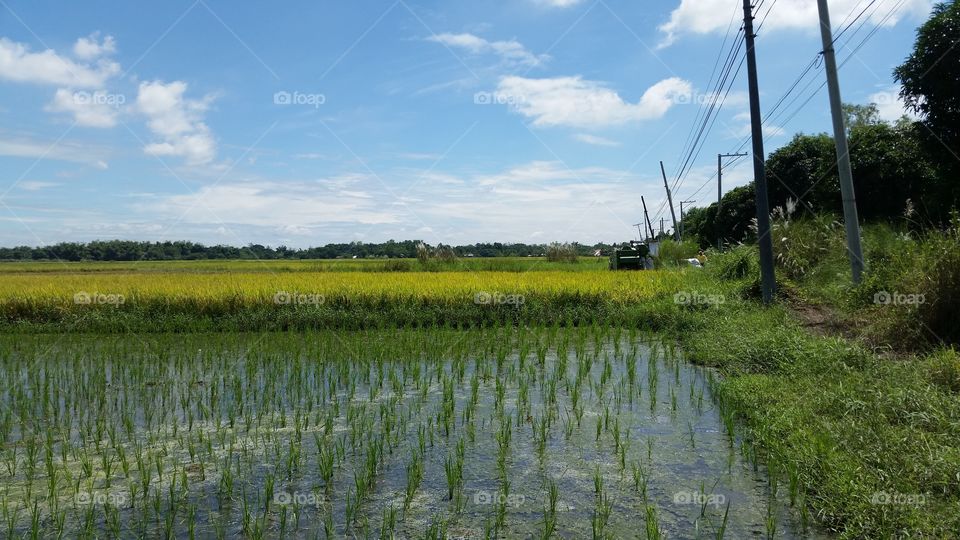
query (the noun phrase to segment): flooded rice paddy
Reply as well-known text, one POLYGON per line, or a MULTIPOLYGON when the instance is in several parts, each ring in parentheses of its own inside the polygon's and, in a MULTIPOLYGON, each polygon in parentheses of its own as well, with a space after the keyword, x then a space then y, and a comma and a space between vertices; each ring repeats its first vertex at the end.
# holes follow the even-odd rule
POLYGON ((0 338, 0 536, 36 537, 461 538, 790 538, 815 536, 794 483, 785 474, 769 474, 750 442, 737 437, 734 419, 715 400, 713 374, 688 364, 671 345, 639 331, 595 327, 575 329, 545 328, 189 335, 91 336, 21 336, 0 338))

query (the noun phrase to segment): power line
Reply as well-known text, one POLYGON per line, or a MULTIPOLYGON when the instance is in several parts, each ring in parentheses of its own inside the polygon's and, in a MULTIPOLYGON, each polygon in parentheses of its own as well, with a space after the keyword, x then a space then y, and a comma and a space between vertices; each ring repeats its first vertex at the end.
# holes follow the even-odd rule
MULTIPOLYGON (((798 77, 763 119, 763 124, 776 121, 780 118, 796 103, 802 99, 799 105, 782 121, 783 125, 789 124, 823 89, 827 85, 825 80, 809 94, 805 92, 818 80, 814 78, 806 82, 799 94, 788 102, 786 101, 797 89, 814 68, 818 67, 822 55, 818 53, 810 63, 803 69, 798 77)), ((852 28, 857 25, 842 46, 847 47, 876 14, 882 6, 877 5, 877 0, 872 0, 850 21, 850 17, 864 1, 860 1, 841 26, 841 29, 832 41, 835 43, 852 28), (870 8, 874 8, 867 18, 863 18, 870 8)), ((852 50, 838 66, 843 68, 856 54, 903 5, 906 0, 899 0, 874 27, 852 50)), ((750 136, 746 136, 732 153, 738 153, 750 142, 750 136)), ((700 192, 716 177, 714 173, 691 197, 700 192)), ((740 160, 736 160, 727 166, 733 166, 740 160)))

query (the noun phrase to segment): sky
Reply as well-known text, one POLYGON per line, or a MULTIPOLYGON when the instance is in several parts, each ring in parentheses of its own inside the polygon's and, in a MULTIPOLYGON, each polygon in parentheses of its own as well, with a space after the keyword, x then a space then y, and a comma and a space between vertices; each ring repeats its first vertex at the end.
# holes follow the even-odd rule
MULTIPOLYGON (((701 110, 714 99, 715 74, 743 21, 740 0, 488 0, 400 0, 249 2, 222 0, 167 0, 159 2, 0 0, 0 246, 36 245, 100 239, 187 240, 211 244, 305 247, 335 242, 420 239, 429 243, 621 241, 636 237, 644 195, 653 222, 668 216, 659 162, 663 160, 677 209, 716 201, 716 154, 741 148, 749 133, 746 69, 741 70, 687 172, 681 177, 687 143, 701 110)), ((931 12, 929 0, 830 0, 834 29, 849 28, 836 42, 844 102, 877 103, 884 118, 894 120, 904 113, 891 72, 910 53, 916 29, 931 12)), ((766 115, 823 49, 813 0, 762 0, 757 41, 761 109, 766 115)), ((794 134, 828 132, 831 126, 821 62, 815 64, 799 89, 764 126, 766 153, 788 142, 794 134)), ((724 169, 723 191, 753 180, 749 158, 724 169)))

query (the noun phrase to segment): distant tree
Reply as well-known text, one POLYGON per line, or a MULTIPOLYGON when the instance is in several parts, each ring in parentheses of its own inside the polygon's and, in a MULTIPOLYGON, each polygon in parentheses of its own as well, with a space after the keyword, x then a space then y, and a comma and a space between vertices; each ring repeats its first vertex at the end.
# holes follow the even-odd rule
POLYGON ((873 103, 868 105, 848 104, 842 104, 842 109, 848 133, 854 129, 861 127, 880 124, 882 122, 877 104, 873 103))

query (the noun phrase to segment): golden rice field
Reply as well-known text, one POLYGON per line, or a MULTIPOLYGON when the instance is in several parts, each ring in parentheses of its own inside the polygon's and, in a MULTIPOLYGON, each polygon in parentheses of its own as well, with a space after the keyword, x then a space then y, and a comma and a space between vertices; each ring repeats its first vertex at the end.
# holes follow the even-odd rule
POLYGON ((236 264, 240 271, 229 271, 230 263, 222 263, 219 271, 194 271, 190 265, 172 264, 166 272, 160 263, 151 263, 150 270, 105 271, 88 264, 59 264, 61 270, 4 272, 0 285, 0 315, 5 326, 68 324, 67 328, 99 330, 110 320, 136 326, 177 321, 170 329, 260 329, 265 320, 270 328, 346 326, 361 327, 394 324, 446 323, 456 326, 505 321, 554 322, 604 316, 680 290, 687 279, 681 271, 616 272, 601 269, 585 269, 580 265, 568 265, 577 270, 479 271, 322 271, 249 269, 248 262, 236 264), (209 320, 197 327, 197 320, 209 320))

